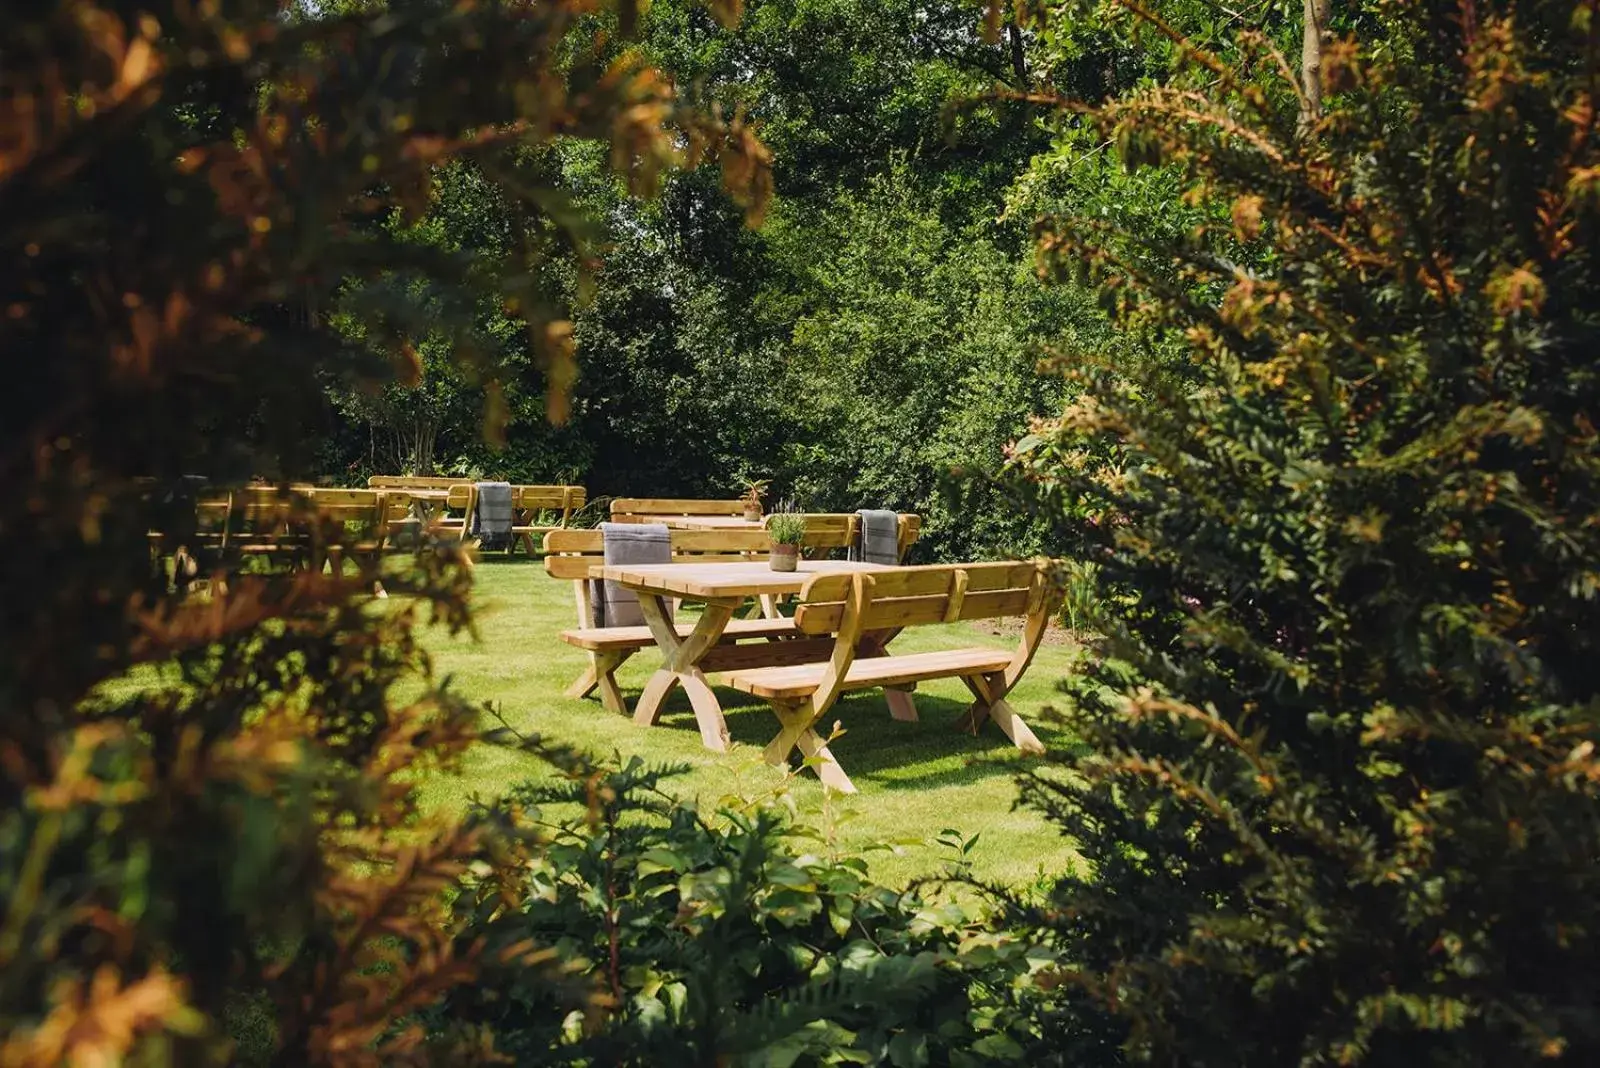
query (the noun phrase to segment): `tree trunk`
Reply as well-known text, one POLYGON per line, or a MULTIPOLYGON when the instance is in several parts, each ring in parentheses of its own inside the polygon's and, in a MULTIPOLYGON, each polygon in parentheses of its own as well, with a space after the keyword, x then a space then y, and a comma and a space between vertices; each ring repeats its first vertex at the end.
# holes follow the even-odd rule
POLYGON ((1304 98, 1300 119, 1301 131, 1307 130, 1322 116, 1323 84, 1323 59, 1331 10, 1331 0, 1304 0, 1304 22, 1301 70, 1304 98))
POLYGON ((1024 90, 1028 89, 1028 74, 1024 49, 1024 42, 1019 25, 1014 21, 1008 24, 1007 29, 1012 67, 1017 80, 1019 89, 1024 90))

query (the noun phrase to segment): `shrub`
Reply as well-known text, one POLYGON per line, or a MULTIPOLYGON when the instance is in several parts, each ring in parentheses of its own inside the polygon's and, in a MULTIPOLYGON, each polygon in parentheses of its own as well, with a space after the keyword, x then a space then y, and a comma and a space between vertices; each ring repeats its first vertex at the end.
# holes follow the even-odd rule
POLYGON ((977 1064, 1021 1049, 1006 1032, 1016 1021, 988 989, 1007 986, 1029 971, 1027 942, 986 932, 955 905, 938 907, 872 883, 862 858, 832 856, 816 832, 794 824, 774 797, 724 802, 706 815, 670 797, 662 784, 676 769, 647 767, 639 761, 600 765, 534 745, 563 770, 555 782, 515 786, 504 804, 482 813, 525 841, 528 859, 511 881, 485 881, 457 904, 468 920, 464 936, 492 959, 511 946, 547 946, 548 960, 487 967, 478 983, 454 990, 434 1016, 440 1028, 492 1031, 498 1047, 528 1063, 648 1065, 653 1064, 977 1064))
MULTIPOLYGON (((527 152, 561 134, 600 139, 639 188, 689 150, 718 149, 737 186, 759 191, 762 150, 745 134, 678 107, 670 86, 644 66, 590 59, 607 20, 590 2, 354 5, 155 2, 138 6, 24 4, 0 22, 5 100, 0 122, 0 348, 16 357, 0 406, 0 586, 8 600, 0 628, 0 1063, 28 1066, 134 1063, 398 1064, 422 1058, 422 1035, 405 1017, 472 973, 477 951, 453 948, 441 895, 484 848, 478 828, 420 816, 413 793, 417 775, 451 762, 473 736, 475 712, 432 679, 413 631, 425 615, 455 630, 467 626, 466 577, 455 549, 428 549, 384 578, 391 600, 372 604, 372 573, 350 577, 266 569, 189 598, 151 556, 149 532, 184 533, 196 522, 188 475, 220 485, 308 474, 321 383, 392 375, 347 351, 323 325, 321 308, 344 282, 394 272, 470 292, 471 259, 397 241, 381 222, 426 206, 435 163, 465 155, 521 191, 528 225, 547 226, 548 188, 516 177, 527 152), (255 1044, 235 1049, 229 1019, 255 1044)), ((366 337, 383 337, 401 372, 416 372, 415 319, 403 304, 369 308, 366 337)), ((557 381, 571 358, 557 310, 522 304, 533 347, 557 381)))
POLYGON ((1021 453, 1042 497, 1062 516, 1087 502, 1093 520, 1066 524, 1101 574, 1110 658, 1084 679, 1080 728, 1091 749, 1071 777, 1031 775, 1025 793, 1081 844, 1086 869, 1055 889, 1056 909, 1039 918, 1076 965, 1041 1033, 1067 1064, 1111 1056, 1187 1065, 1592 1063, 1600 1053, 1592 959, 1600 948, 1600 765, 1596 761, 1600 440, 1596 434, 1596 142, 1591 87, 1595 27, 1586 4, 1541 0, 1458 7, 1393 1, 1360 9, 1360 37, 1328 43, 1326 111, 1306 128, 1293 86, 1257 73, 1275 69, 1265 39, 1238 35, 1209 51, 1188 40, 1175 77, 1099 109, 1094 118, 1129 163, 1173 166, 1212 222, 1177 240, 1155 243, 1089 219, 1051 219, 1040 232, 1046 256, 1094 274, 1129 327, 1188 339, 1191 383, 1079 364, 1085 394, 1021 453), (1112 450, 1121 466, 1085 462, 1112 450))

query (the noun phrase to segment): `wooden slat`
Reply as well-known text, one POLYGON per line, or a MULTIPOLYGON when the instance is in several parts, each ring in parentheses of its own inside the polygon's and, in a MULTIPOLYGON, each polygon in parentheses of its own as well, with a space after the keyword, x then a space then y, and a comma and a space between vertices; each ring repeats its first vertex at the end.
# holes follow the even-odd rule
POLYGON ((772 544, 766 531, 758 529, 748 530, 676 530, 669 533, 674 553, 702 551, 721 552, 768 552, 772 544))
POLYGON ((618 498, 612 501, 610 510, 613 517, 629 517, 624 521, 640 521, 642 517, 680 515, 743 515, 743 500, 618 498))
MULTIPOLYGON (((854 660, 845 676, 843 688, 849 690, 905 685, 934 679, 976 675, 1003 670, 1012 658, 1012 651, 977 647, 854 660)), ((766 699, 791 700, 809 697, 823 680, 826 664, 813 663, 741 671, 730 674, 723 680, 730 686, 766 699)))
POLYGON ((833 549, 848 548, 854 541, 857 517, 853 514, 842 513, 836 514, 806 513, 803 517, 805 524, 803 547, 809 549, 833 549))
MULTIPOLYGON (((642 648, 655 645, 655 640, 648 626, 574 628, 561 632, 561 639, 569 644, 592 651, 613 651, 642 648)), ((761 639, 786 636, 794 633, 792 619, 773 619, 731 620, 723 632, 722 639, 729 643, 743 639, 761 639)), ((680 637, 687 638, 695 629, 694 621, 680 621, 673 625, 680 637)))
POLYGON ((740 644, 725 644, 717 646, 705 654, 697 665, 704 672, 722 672, 826 661, 834 650, 835 640, 830 637, 794 638, 781 641, 763 641, 740 644))
POLYGON ((399 488, 448 489, 469 480, 453 476, 417 476, 375 475, 368 478, 367 483, 369 488, 399 488))
POLYGON ((1026 615, 1030 608, 1031 588, 977 592, 968 592, 961 607, 958 618, 965 621, 1026 615))
POLYGON ((568 553, 577 552, 597 554, 603 552, 603 534, 599 529, 576 529, 568 528, 549 532, 544 538, 543 548, 546 553, 568 553))
MULTIPOLYGON (((771 547, 764 531, 721 530, 717 531, 671 531, 670 541, 674 563, 751 563, 751 554, 765 554, 771 547)), ((591 569, 603 565, 603 533, 599 530, 552 529, 544 538, 546 572, 557 579, 577 579, 591 577, 591 569)))
POLYGON ((604 576, 628 587, 662 594, 683 596, 698 600, 730 600, 767 594, 780 595, 797 593, 812 575, 829 571, 875 571, 883 569, 867 564, 839 561, 801 561, 796 573, 774 572, 765 560, 739 563, 648 565, 602 568, 604 576))
POLYGON ((568 556, 547 554, 544 559, 544 567, 550 577, 562 580, 585 580, 592 577, 592 573, 601 563, 598 558, 590 556, 568 556))
POLYGON ((1008 589, 1026 589, 1030 587, 1039 568, 1033 561, 1003 561, 964 564, 960 565, 968 574, 968 593, 1008 589))
POLYGON ((586 502, 586 490, 579 486, 543 485, 513 486, 513 504, 520 509, 533 509, 560 511, 582 507, 586 502))
MULTIPOLYGON (((1027 615, 1030 593, 1028 589, 970 592, 960 602, 952 616, 948 596, 905 598, 876 598, 866 613, 867 629, 886 629, 943 622, 966 621, 1027 615)), ((840 602, 803 603, 796 611, 797 624, 804 633, 829 633, 837 629, 843 606, 840 602)))

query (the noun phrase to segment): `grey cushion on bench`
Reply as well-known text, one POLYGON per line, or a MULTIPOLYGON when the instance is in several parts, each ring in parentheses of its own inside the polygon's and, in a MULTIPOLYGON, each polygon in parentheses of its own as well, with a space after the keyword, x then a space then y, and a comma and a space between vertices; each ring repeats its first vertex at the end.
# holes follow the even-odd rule
MULTIPOLYGON (((670 531, 664 524, 601 523, 604 562, 607 566, 668 564, 672 563, 670 531)), ((591 580, 591 595, 595 627, 641 626, 645 621, 635 593, 613 582, 591 580)))
POLYGON ((859 510, 860 530, 858 541, 849 550, 849 559, 874 564, 893 566, 899 564, 899 516, 893 510, 859 510))

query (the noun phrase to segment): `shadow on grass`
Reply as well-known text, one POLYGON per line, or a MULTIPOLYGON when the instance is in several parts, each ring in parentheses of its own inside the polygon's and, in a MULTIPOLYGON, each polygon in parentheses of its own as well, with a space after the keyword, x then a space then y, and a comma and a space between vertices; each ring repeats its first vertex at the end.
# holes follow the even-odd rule
MULTIPOLYGON (((880 691, 866 691, 844 696, 825 716, 818 733, 828 734, 836 720, 845 732, 830 748, 850 777, 891 791, 968 783, 997 776, 1010 777, 1029 760, 990 722, 975 736, 962 727, 969 703, 926 694, 915 695, 919 722, 894 721, 880 691)), ((733 741, 762 750, 777 732, 778 722, 765 703, 750 703, 743 693, 719 687, 716 691, 733 741)), ((675 690, 664 706, 662 717, 655 728, 698 733, 698 727, 688 700, 681 690, 675 690)), ((1072 745, 1072 739, 1051 724, 1029 723, 1048 750, 1061 751, 1072 745)), ((630 708, 638 694, 628 693, 630 708)))

